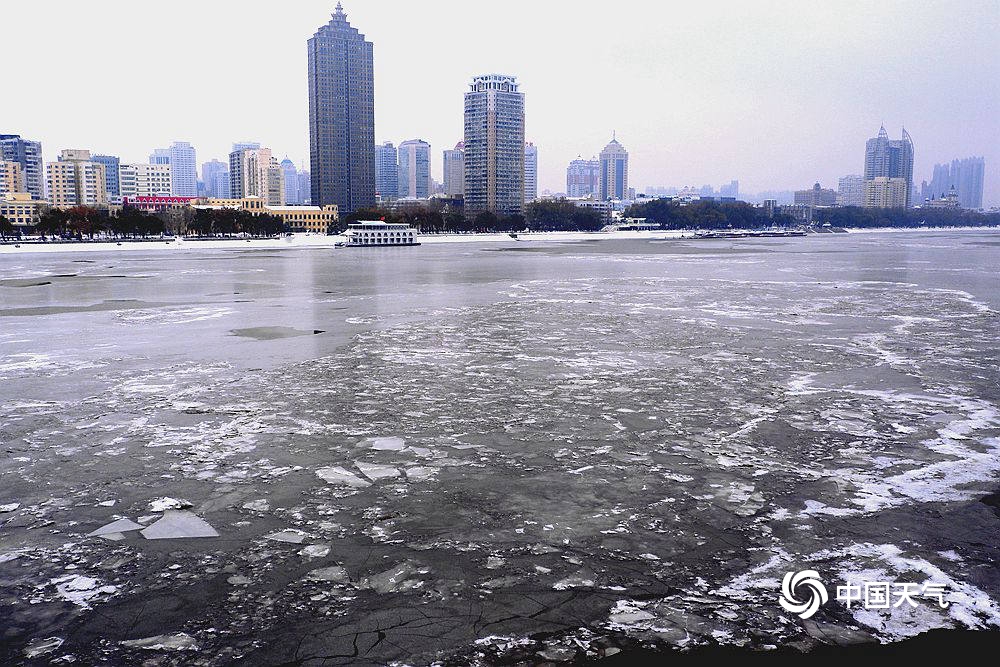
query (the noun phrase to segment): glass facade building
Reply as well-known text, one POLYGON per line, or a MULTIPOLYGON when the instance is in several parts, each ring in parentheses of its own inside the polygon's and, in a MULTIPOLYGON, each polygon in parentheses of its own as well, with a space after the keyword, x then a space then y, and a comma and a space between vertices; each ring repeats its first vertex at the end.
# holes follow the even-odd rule
POLYGON ((339 2, 330 22, 320 28, 308 42, 308 64, 311 200, 314 205, 322 206, 336 204, 342 215, 375 205, 374 107, 373 45, 355 28, 350 25, 339 2))

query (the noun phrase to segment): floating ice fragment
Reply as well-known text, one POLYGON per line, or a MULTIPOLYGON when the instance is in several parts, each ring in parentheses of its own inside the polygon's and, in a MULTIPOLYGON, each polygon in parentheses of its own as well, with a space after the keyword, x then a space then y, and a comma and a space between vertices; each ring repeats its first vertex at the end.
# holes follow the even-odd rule
POLYGON ((338 583, 345 583, 349 581, 349 577, 346 570, 342 567, 338 566, 330 566, 332 567, 321 568, 313 570, 306 575, 305 580, 312 581, 326 581, 338 583))
POLYGON ((109 507, 113 507, 116 503, 117 502, 114 498, 110 500, 102 501, 97 503, 98 506, 109 507))
POLYGON ((361 443, 366 444, 370 444, 371 449, 382 451, 399 451, 405 448, 405 443, 404 439, 397 437, 374 437, 367 438, 361 443))
POLYGON ((437 472, 436 468, 420 466, 415 466, 406 469, 405 471, 407 479, 414 481, 422 481, 430 478, 437 472))
POLYGON ((10 504, 0 505, 0 513, 7 513, 12 512, 16 510, 20 507, 20 503, 12 503, 10 504))
POLYGON ((317 476, 329 483, 342 484, 355 488, 361 488, 370 486, 370 482, 362 479, 358 476, 342 467, 337 466, 318 469, 316 472, 317 476))
POLYGON ((327 556, 330 551, 330 546, 326 545, 308 545, 298 552, 299 555, 309 558, 321 558, 327 556))
POLYGON ((134 522, 127 518, 123 518, 107 524, 89 533, 86 537, 101 536, 109 536, 115 534, 119 534, 130 531, 141 530, 143 526, 134 522))
POLYGON ((400 472, 395 467, 375 464, 371 464, 359 461, 355 464, 361 472, 367 477, 373 481, 377 481, 381 479, 400 477, 400 472))
POLYGON ((242 507, 252 511, 265 512, 269 511, 270 507, 269 502, 265 499, 257 499, 259 500, 250 501, 243 504, 242 507))
POLYGON ((180 633, 160 635, 141 639, 131 640, 126 640, 119 643, 124 646, 139 648, 146 650, 198 650, 198 646, 194 638, 185 633, 181 632, 180 633))
POLYGON ((57 637, 51 637, 42 639, 42 638, 32 640, 24 650, 24 655, 28 658, 34 658, 51 652, 59 648, 63 644, 64 639, 57 637))
POLYGON ((167 510, 162 518, 140 532, 147 539, 170 539, 187 538, 218 537, 219 533, 208 523, 191 512, 180 510, 167 510))
POLYGON ((264 537, 265 539, 282 542, 296 544, 301 544, 310 536, 306 533, 297 529, 287 529, 282 531, 270 534, 264 537))
POLYGON ((162 497, 150 502, 149 507, 150 511, 155 512, 163 512, 167 510, 178 510, 192 507, 193 503, 183 499, 176 499, 168 497, 162 497))
POLYGON ((55 584, 57 592, 62 598, 79 606, 89 609, 89 601, 101 594, 114 594, 118 589, 114 586, 99 586, 100 582, 94 578, 81 575, 70 574, 56 579, 52 579, 50 583, 55 584))

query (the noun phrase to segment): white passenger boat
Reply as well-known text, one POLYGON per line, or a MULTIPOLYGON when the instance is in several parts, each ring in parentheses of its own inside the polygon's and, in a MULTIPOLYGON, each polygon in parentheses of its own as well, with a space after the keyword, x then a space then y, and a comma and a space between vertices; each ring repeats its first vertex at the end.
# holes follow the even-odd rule
POLYGON ((349 223, 344 235, 347 239, 345 246, 350 247, 373 246, 410 246, 421 245, 417 240, 417 229, 405 223, 389 223, 382 221, 361 221, 354 223, 349 223))

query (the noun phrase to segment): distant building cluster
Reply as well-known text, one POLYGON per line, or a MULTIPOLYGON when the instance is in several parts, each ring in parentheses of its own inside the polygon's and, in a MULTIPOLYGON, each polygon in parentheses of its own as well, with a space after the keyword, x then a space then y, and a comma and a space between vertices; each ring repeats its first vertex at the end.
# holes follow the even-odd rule
MULTIPOLYGON (((473 217, 483 213, 505 216, 523 215, 527 202, 556 197, 597 212, 609 222, 633 203, 668 197, 683 205, 705 201, 737 201, 741 196, 737 179, 715 190, 712 186, 674 188, 649 186, 639 194, 630 184, 629 153, 615 135, 594 157, 573 159, 567 166, 565 193, 538 192, 538 147, 525 137, 525 97, 515 76, 493 73, 474 76, 464 94, 462 139, 442 153, 443 183, 432 180, 432 145, 420 138, 375 143, 374 46, 349 22, 340 2, 329 20, 308 39, 309 168, 301 168, 257 142, 235 142, 227 159, 203 162, 199 174, 195 147, 182 140, 152 151, 146 163, 124 162, 118 156, 81 149, 63 149, 55 161, 43 162, 41 143, 13 134, 0 134, 0 214, 29 227, 47 207, 88 206, 111 209, 132 205, 158 211, 179 206, 244 206, 254 212, 277 211, 296 228, 319 230, 320 221, 380 205, 398 209, 423 206, 436 199, 473 217)), ((841 176, 835 190, 816 183, 810 188, 763 198, 769 213, 781 212, 808 222, 817 208, 840 206, 907 208, 912 206, 982 208, 985 166, 983 157, 972 157, 936 165, 931 179, 914 188, 914 143, 906 130, 895 140, 883 128, 865 143, 863 173, 841 176)))

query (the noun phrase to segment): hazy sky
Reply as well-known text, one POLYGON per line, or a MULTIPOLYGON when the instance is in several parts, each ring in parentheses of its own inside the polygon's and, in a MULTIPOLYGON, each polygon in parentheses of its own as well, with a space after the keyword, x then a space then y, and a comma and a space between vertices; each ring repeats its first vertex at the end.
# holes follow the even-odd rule
MULTIPOLYGON (((893 139, 905 124, 915 143, 915 181, 929 180, 934 163, 972 155, 986 156, 986 204, 1000 204, 1000 0, 825 2, 567 2, 506 0, 502 2, 344 0, 348 20, 374 43, 377 140, 423 139, 433 145, 432 174, 441 180, 441 152, 462 138, 462 96, 472 75, 491 72, 516 74, 526 95, 526 135, 539 146, 540 189, 565 190, 565 166, 576 155, 595 156, 615 131, 630 153, 632 186, 721 184, 737 177, 743 192, 809 187, 815 180, 835 189, 839 175, 862 172, 864 143, 883 122, 893 139)), ((8 56, 0 96, 0 130, 41 140, 47 160, 66 147, 118 154, 126 161, 147 161, 149 151, 177 139, 194 143, 199 162, 226 157, 233 141, 256 140, 299 163, 308 160, 306 39, 328 20, 336 3, 323 0, 174 0, 152 4, 121 0, 2 0, 3 48, 8 56)))

